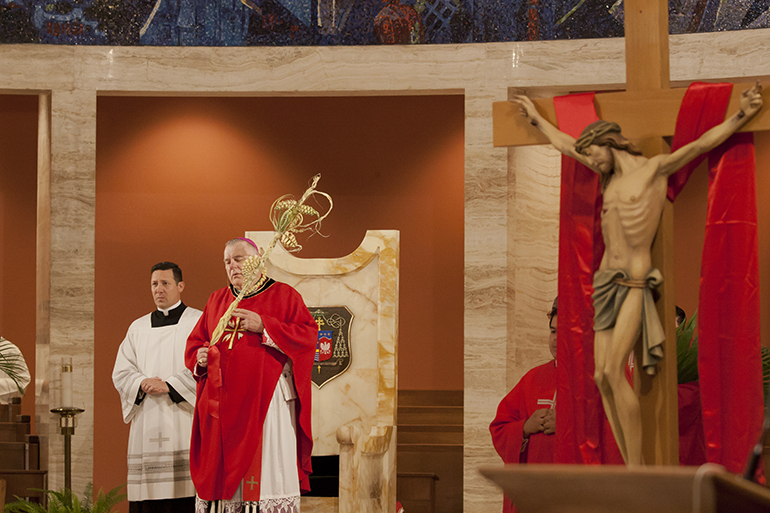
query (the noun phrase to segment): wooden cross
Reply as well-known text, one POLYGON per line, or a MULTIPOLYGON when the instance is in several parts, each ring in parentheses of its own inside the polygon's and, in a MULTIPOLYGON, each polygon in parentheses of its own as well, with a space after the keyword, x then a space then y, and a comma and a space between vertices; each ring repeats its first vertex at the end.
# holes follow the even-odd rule
POLYGON ((259 484, 259 482, 255 480, 254 476, 252 474, 250 481, 245 481, 245 485, 246 484, 250 485, 250 490, 252 490, 253 492, 254 486, 259 484))
POLYGON ((152 438, 151 437, 150 442, 155 442, 159 443, 159 449, 162 448, 162 445, 164 441, 168 441, 171 439, 167 437, 162 437, 162 433, 159 429, 159 436, 156 438, 152 438))
MULTIPOLYGON (((646 157, 671 151, 662 138, 673 135, 678 111, 686 89, 669 89, 669 40, 667 0, 625 0, 626 92, 596 94, 595 101, 598 117, 620 124, 625 136, 635 141, 646 157)), ((643 454, 646 464, 679 465, 676 350, 673 243, 673 206, 667 201, 652 250, 653 266, 661 270, 666 281, 660 289, 661 297, 656 306, 666 331, 665 357, 659 366, 658 375, 652 379, 643 372, 634 372, 640 379, 638 385, 643 422, 643 454)), ((508 102, 493 103, 494 147, 549 144, 548 140, 537 128, 530 126, 520 114, 518 105, 508 102)), ((770 115, 765 107, 739 131, 770 130, 770 115)), ((558 127, 552 98, 532 99, 541 114, 554 125, 558 127)), ((731 114, 739 109, 740 94, 754 84, 735 84, 727 112, 731 114)), ((765 105, 769 105, 767 88, 762 93, 765 105)))

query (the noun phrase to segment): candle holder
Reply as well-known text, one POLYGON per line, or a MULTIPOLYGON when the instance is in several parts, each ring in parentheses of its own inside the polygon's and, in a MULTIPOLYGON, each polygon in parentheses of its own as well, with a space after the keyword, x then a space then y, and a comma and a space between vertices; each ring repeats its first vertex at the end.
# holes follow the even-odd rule
POLYGON ((64 437, 65 476, 65 488, 71 491, 71 436, 74 435, 77 424, 76 415, 85 411, 84 409, 71 407, 60 407, 49 410, 53 413, 59 415, 59 424, 61 432, 64 437))

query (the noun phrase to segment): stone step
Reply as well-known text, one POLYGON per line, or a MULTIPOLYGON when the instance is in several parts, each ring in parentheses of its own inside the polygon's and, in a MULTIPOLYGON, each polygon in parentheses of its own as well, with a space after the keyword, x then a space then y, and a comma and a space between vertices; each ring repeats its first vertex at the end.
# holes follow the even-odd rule
POLYGON ((421 424, 448 425, 463 425, 463 406, 411 406, 399 405, 398 410, 397 422, 399 427, 406 425, 421 424))

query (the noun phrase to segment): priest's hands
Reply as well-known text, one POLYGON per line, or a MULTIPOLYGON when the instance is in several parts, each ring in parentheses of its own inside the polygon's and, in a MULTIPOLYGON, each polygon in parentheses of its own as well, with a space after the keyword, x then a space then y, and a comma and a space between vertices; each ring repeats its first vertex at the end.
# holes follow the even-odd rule
POLYGON ((542 432, 546 434, 554 434, 555 430, 555 415, 553 410, 543 408, 535 411, 529 419, 528 418, 523 427, 523 434, 524 438, 528 438, 530 435, 542 432))
POLYGON ((546 412, 545 418, 543 426, 543 433, 547 435, 555 434, 555 409, 547 409, 546 412))
POLYGON ((196 358, 197 362, 197 365, 203 368, 207 368, 208 347, 201 347, 197 352, 196 358))
POLYGON ((236 308, 233 312, 233 316, 241 319, 240 326, 246 330, 258 333, 262 333, 264 329, 264 326, 260 315, 255 312, 246 309, 236 308))
POLYGON ((140 387, 146 394, 151 395, 155 395, 168 394, 169 390, 168 385, 162 380, 158 376, 151 378, 146 378, 141 382, 140 387))

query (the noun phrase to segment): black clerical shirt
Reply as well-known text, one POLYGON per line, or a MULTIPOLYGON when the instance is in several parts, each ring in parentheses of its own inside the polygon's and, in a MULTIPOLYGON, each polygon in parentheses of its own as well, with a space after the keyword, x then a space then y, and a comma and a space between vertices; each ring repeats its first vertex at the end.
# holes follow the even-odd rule
MULTIPOLYGON (((180 305, 170 310, 165 315, 163 311, 156 309, 151 315, 151 327, 154 328, 169 326, 178 324, 183 313, 187 307, 184 303, 180 303, 180 305)), ((174 403, 179 403, 186 400, 167 382, 166 383, 169 389, 169 396, 174 403)), ((147 394, 140 389, 135 400, 135 404, 140 404, 147 394)))

